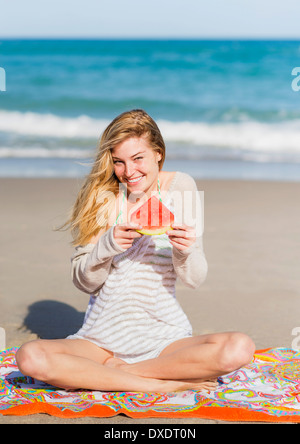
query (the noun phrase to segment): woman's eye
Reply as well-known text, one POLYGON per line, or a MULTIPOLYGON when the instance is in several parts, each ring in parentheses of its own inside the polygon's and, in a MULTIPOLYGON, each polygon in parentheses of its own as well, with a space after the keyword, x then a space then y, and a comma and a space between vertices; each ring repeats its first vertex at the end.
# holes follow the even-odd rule
MULTIPOLYGON (((118 160, 114 160, 113 163, 114 164, 122 164, 122 161, 118 160)), ((140 160, 144 158, 142 157, 138 157, 133 160, 137 161, 135 160, 140 160)))

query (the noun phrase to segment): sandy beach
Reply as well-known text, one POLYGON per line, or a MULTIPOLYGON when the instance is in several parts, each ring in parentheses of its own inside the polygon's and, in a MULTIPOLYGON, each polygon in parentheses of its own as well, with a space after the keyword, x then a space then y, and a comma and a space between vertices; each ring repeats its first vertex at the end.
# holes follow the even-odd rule
MULTIPOLYGON (((300 209, 299 205, 300 183, 291 183, 205 180, 197 182, 198 189, 204 191, 205 201, 204 247, 209 266, 208 278, 200 289, 194 290, 186 288, 178 281, 177 296, 191 321, 196 335, 205 333, 238 330, 250 335, 256 343, 257 349, 272 347, 291 347, 293 339, 292 330, 300 325, 300 275, 299 271, 300 255, 300 209)), ((0 275, 0 326, 7 330, 7 347, 18 346, 28 340, 38 338, 60 338, 72 333, 81 325, 89 297, 75 288, 70 279, 70 258, 73 252, 69 233, 52 230, 63 223, 81 185, 81 179, 0 179, 1 226, 0 275)), ((121 416, 106 419, 88 418, 68 421, 42 415, 34 415, 29 417, 0 417, 0 423, 117 423, 135 424, 139 421, 121 416)), ((166 420, 150 419, 141 423, 198 423, 215 421, 189 420, 166 420)))

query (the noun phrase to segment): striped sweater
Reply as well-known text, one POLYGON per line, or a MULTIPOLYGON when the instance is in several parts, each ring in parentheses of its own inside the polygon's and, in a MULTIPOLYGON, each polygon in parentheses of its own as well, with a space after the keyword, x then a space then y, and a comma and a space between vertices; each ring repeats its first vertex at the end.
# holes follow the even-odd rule
MULTIPOLYGON (((78 247, 72 259, 72 273, 74 284, 83 291, 91 294, 90 301, 82 328, 72 338, 86 339, 120 356, 144 354, 158 348, 163 344, 192 335, 192 328, 175 295, 175 285, 177 276, 188 286, 195 288, 204 281, 207 271, 207 265, 202 247, 202 237, 197 237, 197 242, 183 252, 171 246, 167 235, 151 236, 143 236, 135 240, 131 248, 124 250, 114 241, 113 226, 101 237, 96 245, 90 244, 84 247, 78 247)), ((175 212, 175 221, 178 220, 172 198, 172 191, 196 191, 196 184, 190 176, 182 173, 176 173, 172 182, 164 203, 170 210, 175 212)))

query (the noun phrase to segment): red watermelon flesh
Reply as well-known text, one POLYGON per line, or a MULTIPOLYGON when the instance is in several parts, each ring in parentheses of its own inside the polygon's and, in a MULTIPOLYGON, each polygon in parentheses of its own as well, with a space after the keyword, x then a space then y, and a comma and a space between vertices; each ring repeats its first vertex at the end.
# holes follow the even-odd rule
POLYGON ((143 228, 137 231, 143 234, 150 235, 154 235, 163 234, 167 231, 171 229, 171 225, 174 221, 174 214, 158 199, 154 196, 153 196, 134 212, 131 217, 131 222, 134 223, 140 224, 143 228))

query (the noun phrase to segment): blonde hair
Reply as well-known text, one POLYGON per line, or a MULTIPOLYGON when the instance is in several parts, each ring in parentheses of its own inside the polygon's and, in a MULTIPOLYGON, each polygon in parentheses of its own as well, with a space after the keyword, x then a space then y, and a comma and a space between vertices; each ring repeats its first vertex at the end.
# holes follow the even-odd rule
POLYGON ((165 144, 159 129, 157 125, 154 121, 144 110, 137 109, 122 113, 113 120, 104 131, 100 140, 94 164, 90 173, 87 177, 78 195, 72 211, 71 217, 63 226, 71 229, 73 240, 72 244, 76 246, 86 244, 103 229, 107 229, 109 215, 113 209, 115 201, 119 191, 119 182, 114 173, 114 167, 111 153, 113 148, 127 139, 133 137, 146 137, 149 144, 152 149, 161 154, 161 159, 159 162, 159 171, 162 168, 165 157, 165 144))

